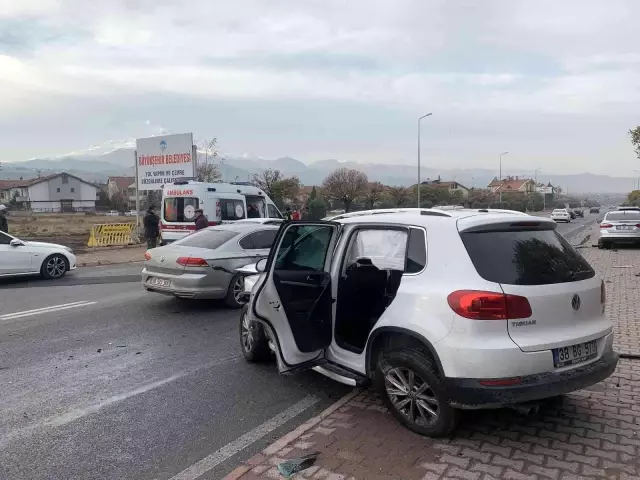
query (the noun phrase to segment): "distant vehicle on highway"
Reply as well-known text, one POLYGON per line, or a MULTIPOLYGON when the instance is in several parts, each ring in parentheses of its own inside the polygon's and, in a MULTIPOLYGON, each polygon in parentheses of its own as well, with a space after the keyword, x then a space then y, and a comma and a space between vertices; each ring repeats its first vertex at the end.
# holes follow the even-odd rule
POLYGON ((4 232, 0 232, 0 277, 6 277, 30 275, 40 275, 47 279, 55 279, 62 278, 67 272, 76 268, 76 257, 70 248, 61 245, 43 242, 21 240, 4 232))
POLYGON ((554 209, 551 214, 551 219, 557 222, 564 222, 569 223, 571 220, 571 216, 568 210, 566 209, 554 209))
POLYGON ((617 211, 611 211, 606 213, 604 218, 600 224, 598 244, 598 248, 610 248, 615 244, 625 243, 626 244, 640 244, 640 210, 619 210, 617 211))
POLYGON ((106 216, 120 216, 120 212, 119 212, 116 210, 109 210, 108 212, 107 210, 106 216))
POLYGON ((608 210, 616 210, 618 207, 616 205, 612 205, 608 207, 608 210))
POLYGON ((142 285, 147 291, 160 293, 186 299, 224 299, 227 305, 234 308, 240 308, 246 301, 244 297, 244 275, 234 273, 236 269, 256 262, 267 257, 280 227, 273 225, 262 225, 247 223, 235 223, 209 227, 195 232, 166 246, 148 250, 145 254, 146 261, 142 273, 142 285))
POLYGON ((581 209, 576 209, 572 211, 574 213, 576 217, 579 217, 584 218, 584 211, 581 209))
POLYGON ((137 211, 135 210, 130 210, 124 213, 125 216, 135 216, 137 215, 137 211))
POLYGON ((594 214, 598 214, 600 213, 600 209, 597 207, 591 207, 590 209, 590 213, 592 214, 596 213, 594 214))

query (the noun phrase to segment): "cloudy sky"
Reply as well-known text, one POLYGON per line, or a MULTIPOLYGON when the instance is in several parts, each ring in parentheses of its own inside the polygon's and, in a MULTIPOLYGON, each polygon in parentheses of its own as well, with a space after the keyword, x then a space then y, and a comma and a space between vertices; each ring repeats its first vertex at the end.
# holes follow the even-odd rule
POLYGON ((499 153, 509 151, 503 167, 562 173, 587 171, 627 176, 640 166, 627 137, 628 129, 640 124, 640 45, 638 37, 639 0, 348 0, 235 0, 231 2, 204 0, 111 0, 100 2, 81 0, 0 0, 0 161, 11 161, 81 150, 95 145, 153 134, 163 128, 175 133, 191 131, 199 138, 218 137, 222 151, 238 153, 249 152, 267 158, 289 155, 308 163, 327 158, 365 162, 407 164, 416 162, 417 117, 433 112, 422 124, 423 161, 430 166, 497 168, 499 153))

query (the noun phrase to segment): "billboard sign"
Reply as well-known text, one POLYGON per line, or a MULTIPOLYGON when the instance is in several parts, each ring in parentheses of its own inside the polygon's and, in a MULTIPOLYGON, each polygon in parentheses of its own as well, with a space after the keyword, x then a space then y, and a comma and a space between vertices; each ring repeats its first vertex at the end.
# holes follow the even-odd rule
POLYGON ((549 194, 553 194, 553 187, 550 187, 547 186, 543 187, 537 187, 537 192, 544 195, 549 194))
POLYGON ((171 184, 179 178, 192 178, 196 176, 196 159, 194 153, 192 133, 179 134, 136 139, 137 163, 137 182, 139 190, 161 190, 164 185, 171 184))

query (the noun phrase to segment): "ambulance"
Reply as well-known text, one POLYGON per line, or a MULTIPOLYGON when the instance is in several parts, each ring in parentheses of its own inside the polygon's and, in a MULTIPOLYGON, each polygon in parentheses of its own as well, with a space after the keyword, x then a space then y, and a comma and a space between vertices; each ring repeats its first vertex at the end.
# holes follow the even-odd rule
POLYGON ((268 195, 259 188, 248 183, 207 183, 190 180, 180 180, 163 187, 160 217, 160 227, 163 244, 171 243, 195 231, 195 209, 202 209, 204 214, 207 218, 210 226, 232 223, 245 218, 252 215, 264 218, 284 218, 268 195), (248 211, 253 212, 249 215, 248 211))

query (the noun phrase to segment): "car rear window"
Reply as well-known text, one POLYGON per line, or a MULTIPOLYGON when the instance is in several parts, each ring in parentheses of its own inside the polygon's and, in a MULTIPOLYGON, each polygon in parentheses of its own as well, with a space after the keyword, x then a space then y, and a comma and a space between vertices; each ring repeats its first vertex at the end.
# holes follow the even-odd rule
POLYGON ((238 235, 238 232, 216 229, 205 229, 197 231, 173 243, 172 245, 176 245, 201 248, 215 249, 221 246, 238 235))
POLYGON ((503 230, 500 231, 462 232, 461 238, 479 275, 486 280, 497 283, 515 285, 545 285, 584 280, 595 276, 595 272, 584 258, 573 249, 564 238, 554 230, 503 230))
POLYGON ((640 221, 640 211, 626 210, 624 211, 613 212, 605 214, 605 220, 612 221, 640 221))

